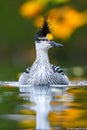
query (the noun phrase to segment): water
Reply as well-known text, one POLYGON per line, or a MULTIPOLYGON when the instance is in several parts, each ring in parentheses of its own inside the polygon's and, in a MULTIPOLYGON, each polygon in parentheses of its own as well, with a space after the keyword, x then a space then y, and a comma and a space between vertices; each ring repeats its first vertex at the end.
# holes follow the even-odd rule
POLYGON ((27 86, 22 85, 18 85, 18 82, 0 82, 0 130, 48 130, 71 130, 69 129, 76 130, 87 130, 87 80, 76 79, 71 81, 69 86, 64 85, 46 86, 31 86, 25 85, 27 86))

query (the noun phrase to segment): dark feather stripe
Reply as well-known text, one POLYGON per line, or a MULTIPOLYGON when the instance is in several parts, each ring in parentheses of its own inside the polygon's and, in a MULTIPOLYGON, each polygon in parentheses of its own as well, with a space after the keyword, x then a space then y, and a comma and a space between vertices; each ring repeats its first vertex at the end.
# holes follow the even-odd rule
POLYGON ((26 74, 30 72, 30 67, 28 67, 25 71, 26 74))
POLYGON ((64 73, 62 69, 58 66, 51 64, 53 65, 51 65, 54 72, 55 73, 62 73, 60 74, 64 75, 64 73))

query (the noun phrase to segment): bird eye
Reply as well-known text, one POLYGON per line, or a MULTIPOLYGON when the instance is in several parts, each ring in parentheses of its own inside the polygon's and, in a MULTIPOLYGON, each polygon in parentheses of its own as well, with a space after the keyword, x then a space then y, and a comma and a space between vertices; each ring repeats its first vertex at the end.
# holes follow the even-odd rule
POLYGON ((46 39, 42 39, 42 41, 46 41, 46 39))

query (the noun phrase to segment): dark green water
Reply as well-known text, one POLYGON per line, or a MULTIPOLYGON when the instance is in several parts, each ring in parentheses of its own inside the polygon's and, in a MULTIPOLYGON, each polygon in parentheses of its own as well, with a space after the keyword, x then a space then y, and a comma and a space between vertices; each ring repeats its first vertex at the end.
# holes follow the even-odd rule
POLYGON ((66 130, 73 129, 73 130, 77 128, 81 130, 84 128, 84 130, 87 129, 87 80, 80 80, 74 79, 70 84, 70 86, 53 86, 49 87, 49 86, 40 87, 20 86, 15 82, 0 82, 0 130, 36 130, 34 129, 41 130, 66 130))

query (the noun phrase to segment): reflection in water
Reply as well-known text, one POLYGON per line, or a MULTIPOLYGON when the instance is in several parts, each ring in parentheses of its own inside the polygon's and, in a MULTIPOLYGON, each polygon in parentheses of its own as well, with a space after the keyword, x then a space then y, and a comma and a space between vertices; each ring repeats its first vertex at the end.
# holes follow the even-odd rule
POLYGON ((38 130, 47 129, 45 130, 49 129, 48 130, 50 129, 49 119, 48 121, 48 116, 49 112, 54 111, 58 111, 56 112, 60 113, 68 108, 67 103, 67 102, 71 102, 73 100, 73 96, 69 95, 67 91, 67 87, 63 86, 29 86, 23 87, 25 86, 20 86, 20 92, 24 92, 25 95, 23 95, 24 100, 30 100, 28 101, 33 102, 37 105, 28 106, 30 107, 25 106, 25 108, 30 109, 36 111, 36 129, 38 130), (54 102, 58 102, 58 104, 56 105, 52 105, 50 104, 54 102))
POLYGON ((35 102, 36 104, 37 105, 31 108, 34 109, 36 112, 36 129, 49 129, 50 128, 49 126, 48 117, 47 119, 48 115, 48 114, 50 110, 50 102, 52 97, 51 96, 49 89, 48 88, 48 93, 47 91, 45 92, 42 87, 40 92, 40 89, 36 88, 38 89, 35 89, 35 93, 33 90, 34 93, 31 92, 30 95, 30 100, 31 102, 35 102))
POLYGON ((34 130, 36 128, 41 130, 42 128, 52 130, 64 129, 71 128, 87 128, 87 84, 86 86, 87 80, 73 80, 69 86, 68 87, 64 86, 19 86, 19 84, 14 82, 0 82, 0 130, 7 130, 26 129, 30 129, 34 130), (74 101, 73 98, 73 94, 74 96, 74 101), (81 85, 82 83, 82 87, 81 85), (19 90, 20 88, 20 92, 19 90))

